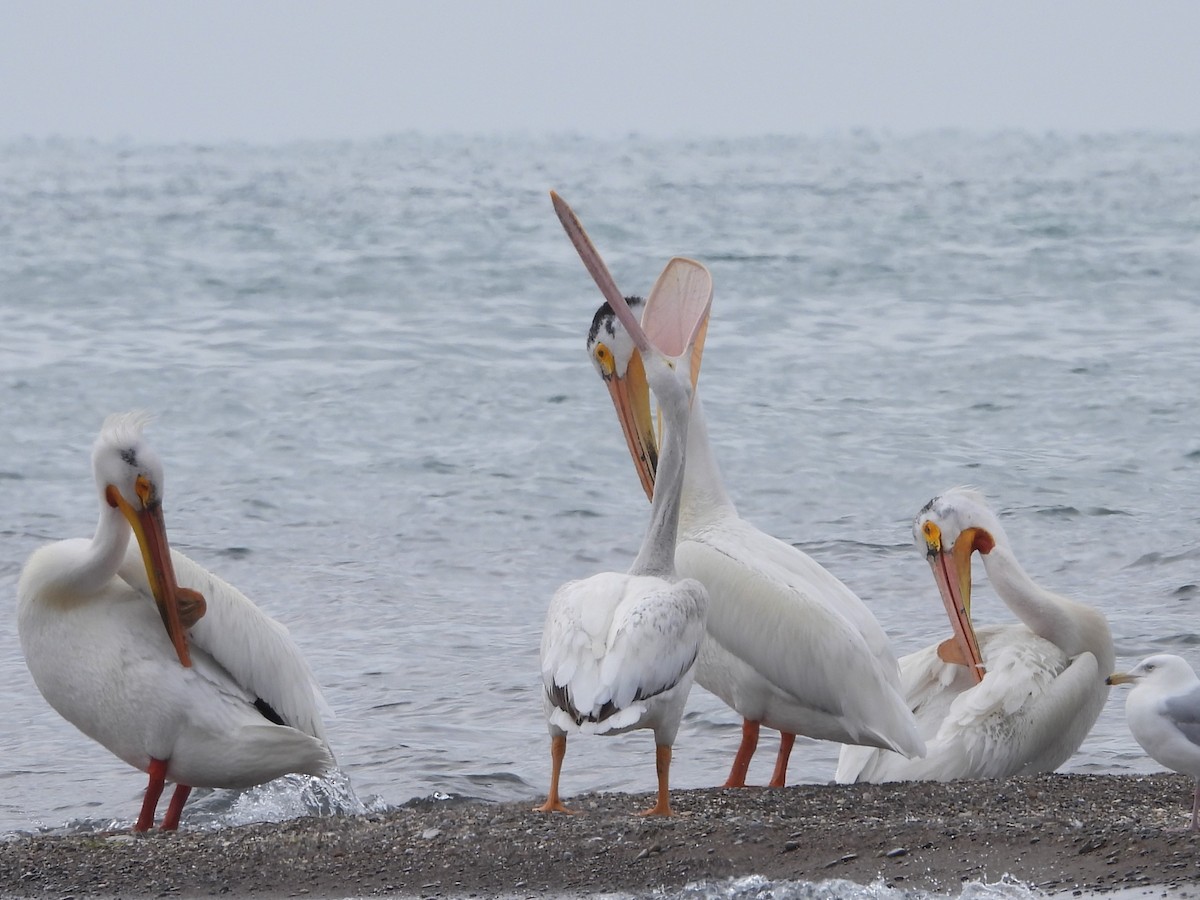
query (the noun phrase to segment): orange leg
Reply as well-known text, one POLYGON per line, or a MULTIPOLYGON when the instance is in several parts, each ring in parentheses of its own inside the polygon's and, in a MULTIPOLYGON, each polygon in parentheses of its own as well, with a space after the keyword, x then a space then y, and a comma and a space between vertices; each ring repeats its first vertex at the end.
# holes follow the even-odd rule
POLYGON ((760 724, 745 718, 743 725, 743 736, 728 778, 723 787, 744 787, 751 760, 757 746, 760 724))
POLYGON ((568 809, 562 804, 559 794, 559 781, 562 763, 566 753, 566 738, 564 734, 551 737, 551 751, 552 769, 550 787, 548 797, 544 804, 533 809, 533 811, 548 813, 553 812, 574 813, 574 810, 568 809))
POLYGON ((660 815, 665 816, 674 815, 669 802, 669 772, 672 755, 672 749, 670 745, 656 745, 656 769, 658 784, 658 792, 656 805, 638 814, 642 816, 660 815))
POLYGON ((190 793, 192 787, 177 783, 161 826, 162 830, 169 831, 177 830, 183 808, 190 793))
POLYGON ((164 788, 167 765, 166 761, 152 758, 148 770, 149 780, 139 817, 134 827, 134 832, 141 832, 148 831, 153 825, 157 804, 164 788))
POLYGON ((786 732, 780 732, 780 745, 774 771, 768 787, 781 788, 785 786, 788 762, 795 740, 795 734, 786 732))

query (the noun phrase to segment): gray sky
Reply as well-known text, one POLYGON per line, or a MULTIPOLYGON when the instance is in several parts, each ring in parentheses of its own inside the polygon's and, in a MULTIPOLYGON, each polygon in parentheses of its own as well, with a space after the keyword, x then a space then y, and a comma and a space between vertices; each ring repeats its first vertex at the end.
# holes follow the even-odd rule
POLYGON ((309 2, 302 0, 207 0, 203 2, 80 2, 0 0, 0 137, 61 135, 146 140, 276 140, 309 137, 359 137, 407 131, 699 134, 817 133, 861 127, 906 131, 942 127, 1091 131, 1131 128, 1200 131, 1200 2, 1091 0, 761 2, 588 0, 309 2))

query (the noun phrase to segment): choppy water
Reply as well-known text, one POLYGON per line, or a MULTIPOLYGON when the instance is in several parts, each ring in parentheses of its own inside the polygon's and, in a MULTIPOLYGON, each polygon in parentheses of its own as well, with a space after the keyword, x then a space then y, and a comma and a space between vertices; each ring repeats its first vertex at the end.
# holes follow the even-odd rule
MULTIPOLYGON (((934 492, 966 482, 988 491, 1027 570, 1048 586, 1107 611, 1123 662, 1165 649, 1198 663, 1200 288, 1200 137, 933 134, 902 138, 861 134, 839 138, 684 142, 401 137, 361 143, 144 147, 80 142, 23 142, 0 146, 0 587, 9 612, 0 617, 0 832, 130 822, 144 779, 60 720, 38 695, 21 659, 12 611, 22 561, 43 541, 90 534, 97 514, 88 450, 105 413, 138 407, 158 413, 149 435, 167 463, 166 523, 177 547, 237 585, 293 630, 335 711, 330 740, 359 801, 381 807, 435 794, 532 800, 545 790, 550 763, 537 688, 537 645, 546 604, 558 583, 632 561, 648 512, 608 400, 583 351, 584 335, 598 297, 552 213, 546 191, 555 187, 575 206, 626 292, 645 292, 670 254, 690 254, 711 266, 717 289, 701 387, 727 484, 745 518, 814 555, 862 595, 904 654, 947 632, 929 569, 909 543, 909 519, 934 492)), ((697 688, 677 742, 673 784, 696 788, 722 782, 740 733, 735 715, 697 688)), ((654 764, 648 735, 572 742, 563 789, 651 790, 654 764)), ((244 798, 218 793, 188 811, 192 825, 286 816, 324 803, 285 783, 244 798)), ((1068 771, 1156 771, 1127 733, 1117 693, 1068 771)), ((800 741, 791 779, 823 783, 833 775, 836 746, 800 741)), ((1011 618, 982 581, 974 605, 979 622, 1011 618)), ((765 739, 750 778, 766 781, 776 748, 765 739)))

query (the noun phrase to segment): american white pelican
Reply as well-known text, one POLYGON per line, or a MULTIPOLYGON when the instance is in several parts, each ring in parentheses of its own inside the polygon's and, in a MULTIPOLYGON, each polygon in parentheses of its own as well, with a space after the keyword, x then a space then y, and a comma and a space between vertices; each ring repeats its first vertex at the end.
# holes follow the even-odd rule
MULTIPOLYGON (((924 752, 923 742, 900 692, 897 663, 885 634, 863 602, 838 579, 797 548, 769 536, 740 518, 723 486, 698 395, 693 398, 675 563, 680 574, 703 582, 710 596, 707 634, 697 666, 696 681, 744 717, 742 740, 725 787, 743 786, 762 724, 781 732, 781 742, 770 786, 783 787, 795 735, 888 748, 913 756, 924 752)), ((636 467, 648 496, 655 482, 656 441, 640 354, 623 323, 614 317, 611 300, 596 312, 587 340, 590 356, 608 387, 636 467)), ((645 304, 641 325, 661 347, 678 332, 675 294, 652 294, 645 304)), ((691 350, 693 369, 699 369, 704 331, 691 350)), ((627 301, 635 311, 643 305, 637 297, 627 301)))
POLYGON ((166 780, 177 784, 161 827, 175 830, 191 787, 245 788, 290 773, 321 774, 334 764, 321 727, 321 699, 311 673, 284 626, 265 615, 241 593, 169 547, 162 517, 163 467, 159 457, 143 438, 144 414, 110 415, 94 444, 92 458, 101 511, 94 538, 59 541, 36 550, 25 565, 18 585, 18 630, 26 662, 42 695, 64 718, 132 766, 150 774, 135 831, 149 830, 166 780))
POLYGON ((1093 608, 1049 592, 1033 582, 1018 563, 1000 523, 979 492, 957 487, 934 498, 921 510, 912 527, 917 547, 928 559, 954 631, 954 638, 904 657, 900 662, 905 694, 929 749, 924 759, 909 760, 892 753, 843 747, 835 777, 838 783, 995 778, 1052 771, 1068 759, 1081 744, 1100 713, 1108 693, 1104 680, 1114 664, 1114 647, 1106 618, 1093 608), (1024 623, 973 628, 971 617, 971 556, 978 551, 996 593, 1024 623))
POLYGON ((1135 685, 1126 700, 1126 719, 1131 732, 1138 743, 1154 760, 1174 771, 1192 776, 1196 781, 1190 830, 1200 830, 1200 679, 1188 663, 1179 656, 1162 654, 1148 657, 1127 673, 1114 673, 1106 680, 1110 685, 1129 684, 1135 685))
MULTIPOLYGON (((652 728, 656 742, 657 802, 643 815, 670 815, 669 772, 672 750, 702 641, 708 600, 704 587, 694 580, 677 578, 673 560, 691 395, 690 371, 651 344, 617 294, 612 302, 643 354, 648 379, 665 414, 665 432, 659 482, 653 498, 650 522, 639 553, 628 573, 605 572, 560 586, 550 603, 541 644, 543 699, 551 741, 552 771, 548 799, 536 812, 568 811, 559 797, 559 781, 568 733, 616 734, 637 728, 652 728)), ((661 290, 692 289, 703 312, 707 310, 712 291, 707 271, 693 261, 672 259, 657 283, 661 290)), ((604 270, 602 262, 567 210, 559 214, 593 275, 604 270)), ((702 316, 689 323, 689 338, 694 336, 702 316)), ((603 274, 596 279, 604 288, 603 274)))

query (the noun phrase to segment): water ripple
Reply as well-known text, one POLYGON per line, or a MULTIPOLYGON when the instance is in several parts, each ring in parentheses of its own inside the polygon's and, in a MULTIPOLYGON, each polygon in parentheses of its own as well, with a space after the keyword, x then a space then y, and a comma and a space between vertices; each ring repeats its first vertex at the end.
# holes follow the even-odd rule
MULTIPOLYGON (((7 388, 0 409, 0 593, 12 599, 23 560, 45 540, 90 535, 98 515, 88 450, 105 413, 139 407, 159 414, 148 435, 166 462, 171 539, 283 620, 306 653, 335 712, 329 739, 366 808, 441 794, 511 800, 544 788, 550 770, 537 679, 538 641, 548 598, 564 580, 630 565, 649 514, 606 394, 583 348, 597 296, 548 207, 551 186, 571 200, 624 290, 647 291, 671 254, 706 259, 718 284, 700 386, 726 485, 744 518, 811 554, 866 599, 901 654, 927 644, 947 626, 928 567, 911 544, 911 517, 936 492, 968 480, 987 491, 1026 570, 1049 588, 1103 607, 1124 658, 1171 647, 1200 665, 1189 622, 1200 555, 1196 482, 1200 254, 1195 253, 1200 137, 1135 134, 1081 138, 1001 132, 694 140, 428 137, 256 146, 144 146, 65 140, 0 144, 0 382, 7 388)), ((13 729, 0 734, 8 776, 0 803, 0 832, 73 822, 88 830, 135 811, 143 777, 64 724, 31 685, 11 614, 0 617, 0 672, 13 729)), ((693 691, 671 774, 689 787, 723 782, 738 739, 739 719, 705 691, 693 691)), ((650 790, 654 752, 633 736, 572 743, 570 789, 650 790)), ((1118 771, 1142 757, 1113 701, 1068 770, 1118 771)), ((283 797, 203 798, 215 822, 326 807, 293 784, 283 797)), ((791 769, 799 782, 828 781, 838 748, 798 741, 791 769)), ((976 610, 990 622, 1010 618, 977 571, 976 610)), ((766 781, 772 754, 760 751, 749 778, 766 781)))

